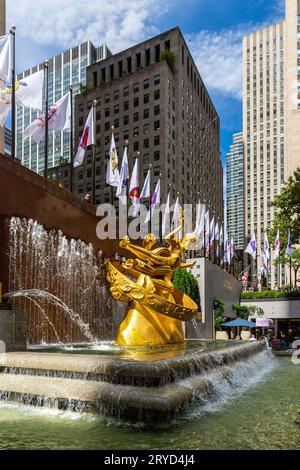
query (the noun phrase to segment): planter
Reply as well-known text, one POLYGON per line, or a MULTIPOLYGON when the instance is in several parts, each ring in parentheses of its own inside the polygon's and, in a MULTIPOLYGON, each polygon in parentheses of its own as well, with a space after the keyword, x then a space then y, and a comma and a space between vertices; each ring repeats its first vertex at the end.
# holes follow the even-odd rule
POLYGON ((222 331, 218 331, 217 333, 216 331, 216 340, 229 340, 229 336, 228 336, 227 332, 222 331))
POLYGON ((249 331, 242 331, 241 333, 241 337, 243 341, 248 341, 251 337, 251 332, 249 331))

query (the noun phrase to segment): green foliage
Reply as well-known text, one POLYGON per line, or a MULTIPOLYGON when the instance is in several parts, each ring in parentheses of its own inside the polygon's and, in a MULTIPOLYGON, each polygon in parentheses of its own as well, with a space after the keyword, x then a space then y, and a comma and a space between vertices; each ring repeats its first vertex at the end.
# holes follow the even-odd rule
POLYGON ((264 312, 262 308, 254 306, 248 306, 237 304, 233 306, 233 311, 236 312, 238 318, 246 319, 247 321, 250 316, 258 316, 260 317, 264 315, 264 312))
POLYGON ((175 72, 176 59, 176 55, 169 49, 165 49, 161 54, 160 60, 163 61, 165 60, 173 73, 175 72))
POLYGON ((187 295, 196 302, 200 309, 201 302, 200 299, 199 286, 197 281, 191 272, 181 269, 176 271, 173 279, 173 283, 176 288, 183 293, 187 295))
POLYGON ((249 300, 275 298, 289 298, 291 297, 296 298, 300 298, 300 290, 288 291, 279 290, 277 291, 269 291, 265 291, 247 292, 243 292, 241 298, 244 300, 249 300))
POLYGON ((288 230, 290 228, 293 242, 298 241, 300 233, 300 168, 298 168, 285 184, 281 194, 277 196, 272 204, 275 209, 275 215, 273 227, 270 233, 271 241, 275 241, 277 230, 280 229, 281 235, 281 245, 283 252, 287 246, 288 230))
POLYGON ((220 331, 222 330, 221 325, 225 323, 226 322, 226 318, 222 315, 224 314, 226 309, 223 300, 219 299, 215 299, 214 302, 214 317, 215 327, 216 331, 220 331))

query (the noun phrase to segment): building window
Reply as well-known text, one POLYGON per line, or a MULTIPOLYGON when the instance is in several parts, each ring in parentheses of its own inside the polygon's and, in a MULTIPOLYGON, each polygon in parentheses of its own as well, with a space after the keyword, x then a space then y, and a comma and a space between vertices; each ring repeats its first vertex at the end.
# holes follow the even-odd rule
POLYGON ((160 176, 160 166, 156 166, 155 168, 154 166, 154 176, 160 176))
POLYGON ((145 110, 144 108, 144 119, 148 119, 150 114, 149 109, 150 108, 146 108, 145 110))
POLYGON ((143 157, 143 164, 149 164, 149 154, 145 154, 143 157))
POLYGON ((114 122, 114 127, 117 128, 119 127, 119 119, 115 119, 114 122))
POLYGON ((145 79, 144 82, 144 89, 148 89, 150 85, 149 79, 145 79))
POLYGON ((141 55, 142 54, 138 53, 136 55, 136 66, 137 68, 141 67, 141 55))
POLYGON ((101 132, 101 127, 102 126, 98 125, 96 127, 96 134, 100 134, 101 132))
POLYGON ((128 140, 129 138, 129 130, 127 129, 125 130, 124 131, 124 135, 123 133, 124 140, 128 140))
POLYGON ((106 122, 105 125, 105 131, 109 131, 110 129, 110 122, 106 122))
POLYGON ((97 121, 101 120, 101 111, 97 111, 96 115, 96 119, 97 121))
POLYGON ((118 114, 119 112, 119 105, 120 104, 114 106, 114 114, 118 114))
POLYGON ((138 107, 139 105, 139 99, 137 96, 135 99, 134 97, 133 105, 134 103, 134 107, 138 107))
POLYGON ((160 130, 160 121, 158 120, 159 121, 155 121, 154 124, 154 130, 156 131, 160 130))
POLYGON ((156 146, 160 145, 160 136, 155 136, 154 139, 154 146, 156 146))
POLYGON ((128 59, 127 57, 127 70, 129 74, 132 72, 132 60, 130 56, 128 59))
POLYGON ((105 111, 105 117, 110 117, 110 108, 106 108, 105 111))
POLYGON ((134 142, 133 147, 133 151, 139 151, 139 142, 134 142))
POLYGON ((133 137, 138 137, 139 135, 139 127, 135 127, 133 130, 133 137))
POLYGON ((145 94, 147 95, 144 95, 144 104, 148 104, 150 99, 150 98, 149 94, 145 94))
POLYGON ((135 112, 133 115, 133 120, 134 122, 138 122, 139 120, 139 112, 135 112))
POLYGON ((139 83, 135 83, 133 86, 133 92, 135 93, 139 92, 139 83))
POLYGON ((125 97, 129 96, 129 87, 125 87, 123 91, 124 98, 125 97))
POLYGON ((149 66, 151 61, 151 53, 150 49, 147 49, 145 52, 146 66, 149 66))
POLYGON ((160 62, 160 45, 156 45, 155 48, 155 60, 157 63, 160 62))
POLYGON ((110 101, 110 94, 106 94, 105 97, 105 103, 109 103, 110 101))
POLYGON ((79 126, 83 126, 83 121, 84 123, 83 117, 80 117, 79 120, 79 126))
POLYGON ((150 130, 150 125, 148 124, 144 124, 144 129, 143 127, 144 134, 148 134, 150 130))
POLYGON ((143 145, 144 149, 148 149, 149 147, 149 139, 144 139, 143 145))
POLYGON ((154 161, 159 161, 160 159, 160 151, 158 150, 157 149, 154 153, 154 161))
POLYGON ((128 111, 129 109, 129 101, 125 101, 124 104, 124 111, 128 111))
POLYGON ((130 124, 129 123, 129 116, 124 116, 123 120, 123 124, 126 125, 130 124))
POLYGON ((154 93, 154 100, 159 100, 160 98, 160 90, 156 90, 154 93))
POLYGON ((154 75, 154 85, 159 85, 160 83, 160 75, 156 75, 155 77, 154 75))
POLYGON ((156 116, 160 114, 160 106, 158 105, 154 107, 154 115, 156 116))

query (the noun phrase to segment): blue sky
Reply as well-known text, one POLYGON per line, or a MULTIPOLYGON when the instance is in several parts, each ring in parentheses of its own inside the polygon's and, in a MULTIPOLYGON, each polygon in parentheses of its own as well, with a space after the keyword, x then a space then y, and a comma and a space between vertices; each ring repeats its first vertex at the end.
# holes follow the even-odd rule
POLYGON ((9 0, 7 4, 7 25, 17 24, 17 67, 20 71, 38 63, 88 38, 96 45, 106 42, 112 52, 117 52, 174 26, 180 26, 221 118, 221 147, 223 162, 232 139, 232 133, 242 130, 242 104, 241 100, 242 76, 241 66, 242 50, 242 37, 253 30, 278 21, 284 17, 284 0, 220 0, 216 2, 200 0, 57 0, 9 0))

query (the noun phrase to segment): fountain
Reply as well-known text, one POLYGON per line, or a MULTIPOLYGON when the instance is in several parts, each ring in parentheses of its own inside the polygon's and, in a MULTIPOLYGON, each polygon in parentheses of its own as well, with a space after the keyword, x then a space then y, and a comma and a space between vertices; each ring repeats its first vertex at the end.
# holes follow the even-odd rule
POLYGON ((167 422, 187 412, 191 407, 205 402, 220 382, 230 383, 238 366, 264 351, 265 343, 250 343, 201 340, 184 341, 183 321, 193 320, 199 307, 188 297, 177 291, 172 284, 173 272, 180 267, 188 267, 182 260, 182 256, 194 238, 190 234, 179 240, 176 235, 180 228, 166 237, 167 247, 158 247, 153 235, 148 235, 141 246, 134 246, 127 237, 119 245, 136 256, 124 262, 114 259, 107 260, 106 267, 99 265, 99 257, 91 246, 80 241, 68 240, 61 232, 53 230, 48 232, 35 221, 13 218, 10 227, 10 290, 14 308, 25 312, 28 319, 28 341, 32 346, 27 352, 0 354, 0 399, 38 406, 50 406, 77 411, 87 411, 127 421, 153 423, 167 422), (113 298, 119 302, 117 309, 112 309, 113 303, 107 292, 105 275, 109 281, 113 298), (109 340, 115 337, 118 343, 98 341, 109 340), (122 302, 127 305, 126 314, 122 302), (118 332, 115 327, 120 324, 118 332))

